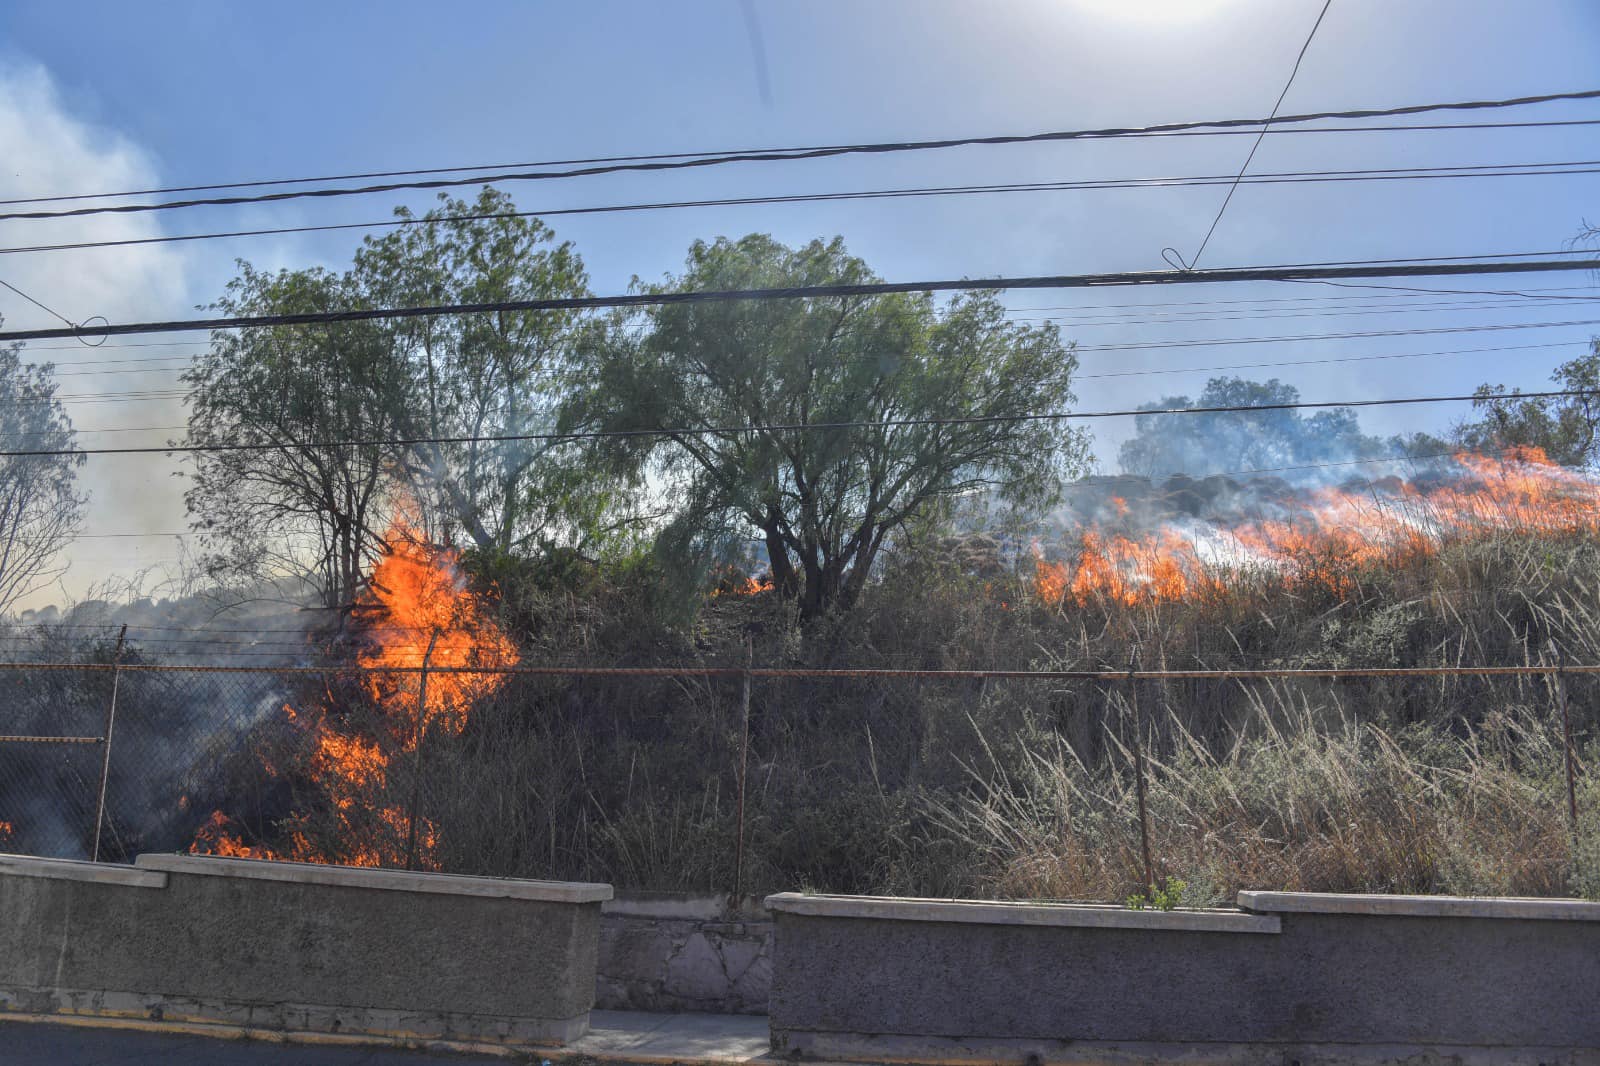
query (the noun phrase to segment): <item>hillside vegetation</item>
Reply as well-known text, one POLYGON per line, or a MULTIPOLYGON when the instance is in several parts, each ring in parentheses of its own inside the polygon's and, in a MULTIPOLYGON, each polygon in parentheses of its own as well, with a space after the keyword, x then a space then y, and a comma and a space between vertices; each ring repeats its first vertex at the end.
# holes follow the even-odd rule
MULTIPOLYGON (((1136 642, 1142 667, 1510 664, 1600 660, 1600 537, 1519 533, 1447 541, 1438 552, 1311 577, 1256 574, 1201 599, 1145 604, 1042 602, 1032 563, 1005 564, 985 537, 899 546, 858 610, 802 634, 774 591, 717 594, 690 624, 660 610, 648 564, 591 570, 563 585, 528 575, 502 585, 501 608, 529 664, 742 665, 768 666, 1067 669, 1124 667, 1136 642)), ((1580 835, 1569 833, 1556 683, 1546 677, 1144 682, 1138 694, 1151 762, 1150 813, 1159 872, 1187 882, 1187 902, 1220 901, 1240 887, 1349 891, 1557 894, 1600 892, 1600 790, 1586 770, 1598 757, 1595 677, 1565 678, 1578 747, 1580 835)), ((1141 885, 1129 744, 1133 725, 1124 682, 763 679, 752 690, 743 882, 746 892, 799 887, 846 892, 1122 899, 1141 885)), ((730 890, 733 886, 741 716, 738 681, 639 677, 560 679, 515 677, 481 705, 460 735, 430 750, 427 791, 442 867, 488 873, 604 879, 631 886, 730 890)))

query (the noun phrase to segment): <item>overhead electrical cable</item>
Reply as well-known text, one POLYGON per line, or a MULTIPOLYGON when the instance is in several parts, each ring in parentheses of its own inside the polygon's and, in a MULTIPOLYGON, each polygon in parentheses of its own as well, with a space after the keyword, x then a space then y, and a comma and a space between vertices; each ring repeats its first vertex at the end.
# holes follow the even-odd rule
MULTIPOLYGON (((1195 340, 1131 342, 1118 344, 1074 345, 1075 354, 1088 355, 1106 352, 1122 352, 1201 347, 1221 347, 1273 343, 1299 343, 1370 338, 1487 332, 1543 328, 1565 328, 1600 325, 1600 319, 1593 319, 1425 328, 1421 327, 1393 330, 1219 338, 1195 340)), ((59 394, 47 399, 0 402, 0 407, 27 406, 63 401, 85 402, 106 400, 182 398, 187 392, 176 385, 165 385, 148 389, 59 394)), ((106 371, 102 373, 166 373, 187 370, 187 367, 168 367, 129 371, 106 371)), ((1474 351, 1515 350, 1519 347, 1543 347, 1536 345, 1474 351)), ((1585 344, 1589 341, 1573 341, 1561 343, 1585 344)))
POLYGON ((1318 359, 1291 360, 1193 367, 1144 369, 1078 374, 1074 376, 1074 380, 1098 379, 1253 369, 1335 364, 1420 358, 1585 346, 1589 346, 1591 341, 1568 341, 1526 345, 1502 346, 1440 351, 1333 357, 1318 359))
POLYGON ((1425 277, 1587 270, 1600 269, 1600 259, 1592 257, 1575 259, 1474 262, 1412 262, 1341 266, 1278 266, 1165 271, 862 283, 753 289, 647 292, 612 295, 280 314, 117 324, 92 329, 62 328, 0 331, 0 343, 15 341, 207 331, 227 329, 437 317, 464 314, 643 307, 756 300, 888 295, 897 293, 1031 289, 1059 289, 1314 279, 1425 277))
POLYGON ((52 308, 10 283, 0 279, 0 285, 59 320, 71 327, 77 328, 78 324, 73 322, 52 308))
MULTIPOLYGON (((1077 374, 1074 380, 1159 376, 1193 373, 1211 373, 1220 371, 1308 366, 1494 353, 1592 346, 1592 340, 1583 340, 1417 352, 1330 357, 1314 359, 1286 360, 1191 367, 1166 367, 1077 374)), ((185 425, 135 426, 100 428, 74 427, 74 433, 175 432, 187 430, 185 425)), ((106 393, 102 394, 84 394, 80 399, 109 401, 133 396, 125 393, 106 393)), ((182 394, 172 393, 153 397, 160 399, 182 399, 182 394)))
MULTIPOLYGON (((773 205, 1027 193, 1198 187, 1240 184, 1241 178, 1223 175, 976 184, 955 186, 904 187, 885 189, 645 202, 536 210, 455 214, 432 217, 401 217, 363 222, 312 224, 86 241, 44 243, 0 247, 0 256, 177 243, 264 236, 409 227, 518 218, 596 215, 715 207, 773 205)), ((1600 173, 1600 159, 1537 163, 1495 164, 1332 171, 1308 171, 1254 174, 1242 179, 1243 183, 1260 185, 1557 176, 1600 173)))
MULTIPOLYGON (((66 194, 0 200, 0 206, 120 198, 383 178, 603 163, 682 159, 763 153, 789 153, 850 146, 832 145, 782 148, 748 148, 465 165, 385 171, 370 171, 306 177, 256 180, 174 186, 110 192, 66 194)), ((1600 126, 1600 119, 1583 119, 1437 124, 1376 124, 1352 126, 1281 126, 1285 119, 1278 119, 1279 126, 1266 128, 1269 135, 1345 133, 1468 131, 1600 126)), ((1225 128, 1166 131, 1156 130, 1084 134, 1080 139, 1136 139, 1144 137, 1255 136, 1257 130, 1225 128)))
MULTIPOLYGON (((1508 311, 1525 312, 1533 309, 1523 302, 1463 302, 1459 303, 1404 304, 1394 307, 1363 307, 1331 309, 1274 309, 1258 312, 1170 312, 1138 317, 1128 316, 1012 315, 1010 323, 1053 323, 1060 328, 1074 330, 1146 326, 1161 328, 1207 323, 1274 321, 1289 319, 1415 315, 1446 313, 1483 315, 1508 311)), ((182 373, 194 368, 194 355, 177 353, 157 357, 49 362, 55 379, 109 375, 182 373)), ((1535 322, 1449 327, 1467 333, 1478 329, 1541 328, 1575 324, 1570 322, 1535 322)), ((1346 334, 1294 335, 1297 340, 1346 339, 1346 334)), ((1583 303, 1600 303, 1600 295, 1580 298, 1583 303)), ((1376 335, 1408 334, 1412 331, 1385 331, 1376 335)), ((1093 351, 1096 345, 1081 346, 1080 351, 1093 351)), ((1255 339, 1245 338, 1240 343, 1248 343, 1255 339)))
POLYGON ((0 449, 0 458, 77 456, 265 452, 307 447, 334 448, 352 447, 522 443, 533 441, 554 442, 651 437, 664 438, 715 436, 731 437, 761 432, 834 432, 853 429, 881 429, 1092 420, 1127 417, 1237 413, 1259 413, 1288 410, 1377 407, 1454 402, 1480 402, 1501 399, 1521 400, 1572 397, 1600 397, 1600 389, 1569 389, 1518 393, 1437 395, 1416 397, 1294 402, 1196 407, 1152 407, 1082 412, 1041 412, 1025 414, 964 416, 735 425, 723 427, 647 427, 611 430, 602 429, 561 432, 284 442, 254 442, 70 449, 0 449))
POLYGON ((110 213, 139 213, 207 206, 229 206, 310 198, 342 197, 410 190, 438 189, 492 183, 560 179, 628 172, 670 171, 749 162, 780 162, 861 154, 881 154, 942 149, 967 146, 1042 143, 1159 133, 1303 123, 1323 120, 1379 118, 1444 111, 1481 110, 1600 98, 1600 89, 1493 100, 1462 101, 1391 108, 1328 111, 1262 118, 1208 120, 1098 129, 827 146, 794 150, 735 152, 684 159, 608 163, 557 170, 511 170, 465 177, 393 182, 351 187, 300 189, 245 196, 221 196, 141 204, 98 205, 48 211, 0 212, 0 221, 58 218, 110 213))
MULTIPOLYGON (((1008 314, 1025 315, 1035 312, 1066 311, 1142 310, 1179 307, 1226 308, 1226 314, 1244 314, 1254 309, 1266 317, 1279 309, 1268 305, 1287 304, 1327 304, 1326 314, 1341 315, 1348 313, 1344 308, 1354 306, 1373 307, 1383 314, 1389 306, 1410 306, 1411 292, 1454 295, 1573 299, 1584 303, 1600 299, 1600 289, 1590 285, 1529 288, 1523 291, 1445 289, 1412 289, 1408 287, 1359 285, 1349 287, 1395 289, 1395 294, 1304 297, 1265 297, 1231 300, 1165 301, 1099 304, 1079 304, 1006 307, 1008 314), (1582 296, 1542 297, 1544 292, 1585 292, 1582 296)), ((210 340, 168 340, 153 342, 109 342, 96 346, 97 351, 148 348, 205 348, 210 340)), ((97 366, 140 361, 131 359, 111 361, 50 359, 55 367, 97 366)), ((83 350, 80 344, 30 344, 26 352, 83 350)), ((1476 301, 1427 301, 1425 306, 1446 309, 1454 307, 1469 309, 1479 305, 1476 301)), ((164 356, 154 356, 142 361, 157 362, 191 356, 178 353, 164 356)), ((1064 321, 1073 316, 1040 316, 1047 319, 1064 321)), ((1196 314, 1201 312, 1172 312, 1172 316, 1196 314)), ((1553 252, 1532 254, 1566 254, 1553 252)))
MULTIPOLYGON (((1585 300, 1589 297, 1566 295, 1554 295, 1538 290, 1482 290, 1440 289, 1405 286, 1348 283, 1331 281, 1310 281, 1304 283, 1370 290, 1394 291, 1397 295, 1418 294, 1479 295, 1490 296, 1517 297, 1533 300, 1585 300)), ((1340 297, 1328 297, 1325 299, 1340 299, 1340 297)))
POLYGON ((1360 339, 1376 337, 1414 336, 1477 332, 1496 332, 1521 329, 1573 327, 1600 325, 1600 319, 1531 323, 1510 323, 1472 326, 1415 328, 1377 331, 1353 331, 1338 333, 1222 338, 1215 339, 1144 342, 1120 344, 1077 345, 1076 350, 1081 353, 1163 349, 1312 341, 1360 339))
POLYGON ((1325 0, 1322 7, 1297 55, 1288 78, 1267 119, 1233 181, 1197 250, 1189 260, 1180 264, 1185 270, 1197 267, 1207 246, 1262 143, 1273 120, 1292 86, 1307 52, 1331 5, 1332 0, 1325 0))

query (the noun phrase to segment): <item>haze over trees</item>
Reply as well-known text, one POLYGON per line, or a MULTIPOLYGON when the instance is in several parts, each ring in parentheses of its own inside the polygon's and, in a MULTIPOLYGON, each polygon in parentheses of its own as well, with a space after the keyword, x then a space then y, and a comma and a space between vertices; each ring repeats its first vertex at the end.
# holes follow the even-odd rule
MULTIPOLYGON (((0 618, 25 597, 46 587, 67 568, 61 552, 81 528, 87 497, 76 489, 77 470, 85 460, 82 455, 49 454, 0 457, 0 618)), ((9 451, 60 452, 74 448, 76 439, 72 423, 56 393, 53 367, 49 364, 28 364, 22 360, 20 346, 0 346, 0 446, 9 451)))
MULTIPOLYGON (((1062 420, 1037 417, 1068 410, 1077 358, 1052 324, 1032 328, 1010 322, 994 294, 976 293, 939 306, 926 294, 666 304, 643 313, 637 338, 620 331, 599 365, 582 410, 602 430, 654 430, 650 435, 611 438, 602 452, 626 471, 653 465, 678 505, 664 540, 680 549, 720 533, 759 538, 776 588, 797 601, 802 621, 856 604, 887 538, 941 502, 990 489, 1021 505, 1047 504, 1086 454, 1085 436, 1062 420)), ((762 234, 693 244, 683 272, 649 291, 693 291, 868 283, 880 279, 837 238, 792 249, 762 234)))
MULTIPOLYGON (((190 443, 226 447, 198 454, 187 500, 194 527, 208 535, 210 572, 255 581, 286 570, 304 576, 327 606, 349 603, 402 499, 415 502, 428 539, 465 546, 482 559, 540 559, 559 549, 593 550, 619 531, 655 538, 665 558, 680 569, 730 538, 759 539, 777 587, 806 620, 855 605, 885 544, 900 529, 953 499, 990 490, 1019 505, 1043 506, 1083 462, 1087 438, 1054 415, 1069 409, 1076 357, 1054 327, 1011 323, 994 294, 972 294, 943 305, 915 294, 662 306, 636 316, 599 318, 571 312, 496 313, 221 332, 184 378, 191 390, 190 443), (584 440, 551 438, 577 430, 603 433, 584 440), (647 516, 646 500, 660 501, 662 515, 647 516)), ((488 189, 473 203, 447 199, 421 223, 366 242, 343 275, 319 269, 264 274, 245 264, 216 308, 229 315, 576 297, 589 293, 581 258, 538 220, 514 216, 510 198, 488 189)), ((876 281, 838 238, 791 249, 763 235, 693 245, 683 276, 665 279, 655 290, 766 287, 876 281)))
POLYGON ((1385 439, 1363 433, 1356 412, 1348 407, 1310 411, 1288 408, 1258 412, 1244 410, 1199 414, 1162 414, 1158 411, 1187 408, 1236 407, 1245 408, 1296 404, 1301 398, 1298 389, 1275 378, 1260 382, 1231 376, 1212 378, 1198 397, 1170 396, 1143 406, 1135 419, 1135 434, 1120 447, 1119 460, 1123 472, 1160 480, 1180 473, 1196 478, 1217 475, 1247 475, 1254 472, 1293 474, 1297 469, 1393 456, 1432 456, 1446 446, 1426 434, 1385 439))

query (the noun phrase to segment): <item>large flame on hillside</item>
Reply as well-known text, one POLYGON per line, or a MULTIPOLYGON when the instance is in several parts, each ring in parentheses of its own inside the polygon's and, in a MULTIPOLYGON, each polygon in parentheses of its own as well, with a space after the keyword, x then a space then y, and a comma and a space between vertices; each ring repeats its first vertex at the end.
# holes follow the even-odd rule
POLYGON ((1495 458, 1466 453, 1453 457, 1458 470, 1454 477, 1425 485, 1393 479, 1360 492, 1336 487, 1313 490, 1288 503, 1274 502, 1275 515, 1222 525, 1211 522, 1163 522, 1153 529, 1127 528, 1128 503, 1113 497, 1110 521, 1077 532, 1068 546, 1069 560, 1047 559, 1036 545, 1033 587, 1037 598, 1048 604, 1132 606, 1201 598, 1222 593, 1240 572, 1266 572, 1341 592, 1348 592, 1358 571, 1372 565, 1394 565, 1436 552, 1445 540, 1507 532, 1554 534, 1600 531, 1600 486, 1584 475, 1552 463, 1541 449, 1522 447, 1495 458))
POLYGON ((401 761, 410 775, 418 745, 431 735, 459 735, 477 702, 504 684, 505 674, 464 672, 467 668, 511 666, 519 660, 514 645, 493 620, 487 602, 467 587, 455 552, 426 545, 404 519, 391 527, 365 593, 357 600, 355 617, 365 643, 356 655, 357 676, 379 715, 361 719, 335 712, 332 696, 322 705, 302 712, 286 705, 282 712, 300 739, 298 766, 307 790, 318 798, 317 811, 296 811, 278 825, 285 842, 276 847, 243 844, 237 823, 219 810, 198 830, 190 852, 209 854, 365 866, 396 866, 409 862, 423 869, 437 869, 438 833, 432 822, 412 809, 390 772, 401 761))

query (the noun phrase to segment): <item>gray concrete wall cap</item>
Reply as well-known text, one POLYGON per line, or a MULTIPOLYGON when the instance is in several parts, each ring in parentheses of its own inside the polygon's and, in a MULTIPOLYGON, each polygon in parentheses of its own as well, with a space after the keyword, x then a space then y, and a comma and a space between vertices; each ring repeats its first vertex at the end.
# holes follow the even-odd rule
POLYGON ((372 889, 570 903, 591 903, 611 900, 613 893, 611 884, 527 880, 313 864, 177 854, 145 854, 138 857, 135 864, 142 869, 172 873, 256 879, 372 889))
POLYGON ((1569 899, 1311 893, 1248 891, 1238 893, 1238 906, 1247 911, 1277 913, 1306 913, 1425 917, 1600 921, 1600 903, 1569 899))
POLYGON ((1247 914, 1229 910, 1135 910, 1114 905, 1054 902, 1050 903, 825 895, 784 893, 766 897, 766 907, 773 912, 817 917, 957 923, 1244 933, 1279 933, 1281 925, 1276 917, 1247 914))
POLYGON ((0 876, 23 876, 150 888, 165 888, 167 881, 166 873, 137 869, 129 866, 27 856, 0 853, 0 876))
POLYGON ((603 914, 655 919, 712 921, 724 919, 730 911, 727 895, 635 890, 622 890, 602 907, 603 914))

